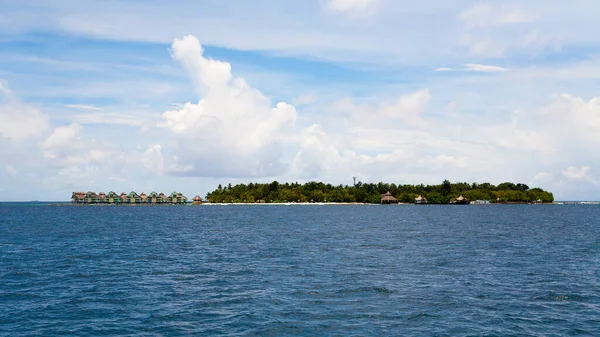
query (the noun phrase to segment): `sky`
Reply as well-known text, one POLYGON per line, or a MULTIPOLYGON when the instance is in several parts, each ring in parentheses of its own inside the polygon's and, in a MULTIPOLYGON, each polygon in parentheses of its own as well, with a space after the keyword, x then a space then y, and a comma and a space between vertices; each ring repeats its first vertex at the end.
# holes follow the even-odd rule
POLYGON ((354 177, 363 182, 386 182, 400 184, 438 184, 445 179, 455 182, 518 182, 552 191, 557 200, 600 200, 600 37, 600 2, 588 0, 471 1, 339 0, 182 0, 176 1, 140 0, 3 0, 0 6, 0 192, 4 201, 69 200, 72 191, 118 192, 181 192, 190 198, 214 190, 218 184, 281 181, 322 181, 334 184, 352 184, 354 177))

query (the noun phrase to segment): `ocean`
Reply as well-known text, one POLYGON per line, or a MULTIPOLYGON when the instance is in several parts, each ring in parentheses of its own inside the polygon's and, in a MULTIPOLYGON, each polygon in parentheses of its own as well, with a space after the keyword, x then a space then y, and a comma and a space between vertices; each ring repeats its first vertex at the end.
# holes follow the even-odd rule
POLYGON ((60 207, 41 204, 20 204, 0 203, 0 335, 5 336, 335 336, 600 336, 600 206, 591 205, 371 206, 278 206, 262 205, 250 206, 60 207))

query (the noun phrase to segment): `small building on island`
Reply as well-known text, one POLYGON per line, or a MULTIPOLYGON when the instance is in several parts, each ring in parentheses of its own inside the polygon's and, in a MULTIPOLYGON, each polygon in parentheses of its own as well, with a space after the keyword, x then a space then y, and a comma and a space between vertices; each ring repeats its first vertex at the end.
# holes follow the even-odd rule
POLYGON ((398 202, 398 201, 389 191, 386 193, 381 195, 381 204, 397 204, 398 202))
POLYGON ((465 205, 466 205, 470 204, 469 200, 461 195, 460 196, 450 201, 450 204, 465 205))
POLYGON ((415 204, 427 204, 428 202, 426 198, 424 196, 420 195, 419 196, 415 198, 415 204))

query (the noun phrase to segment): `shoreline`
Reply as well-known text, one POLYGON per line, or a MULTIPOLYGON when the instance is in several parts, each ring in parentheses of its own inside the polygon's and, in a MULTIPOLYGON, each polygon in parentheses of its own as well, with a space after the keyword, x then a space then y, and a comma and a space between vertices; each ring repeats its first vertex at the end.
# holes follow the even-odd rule
POLYGON ((183 204, 74 204, 69 202, 61 203, 49 203, 48 206, 90 206, 131 207, 155 207, 159 206, 166 207, 203 206, 362 206, 409 206, 413 205, 418 206, 486 206, 519 205, 600 205, 600 202, 590 201, 585 202, 557 202, 539 203, 517 202, 494 203, 484 204, 462 204, 458 205, 454 204, 422 204, 408 203, 386 204, 374 204, 355 202, 301 202, 279 203, 246 203, 242 202, 234 203, 209 203, 195 204, 191 203, 183 204))

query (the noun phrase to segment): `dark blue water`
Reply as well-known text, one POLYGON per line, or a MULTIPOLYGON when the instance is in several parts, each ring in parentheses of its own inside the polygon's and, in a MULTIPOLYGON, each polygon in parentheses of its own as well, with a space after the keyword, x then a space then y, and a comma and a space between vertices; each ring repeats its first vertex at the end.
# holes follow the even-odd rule
POLYGON ((183 335, 282 336, 600 336, 600 206, 521 205, 517 206, 267 206, 147 207, 62 207, 4 204, 0 206, 0 336, 119 335, 178 336, 183 335))

